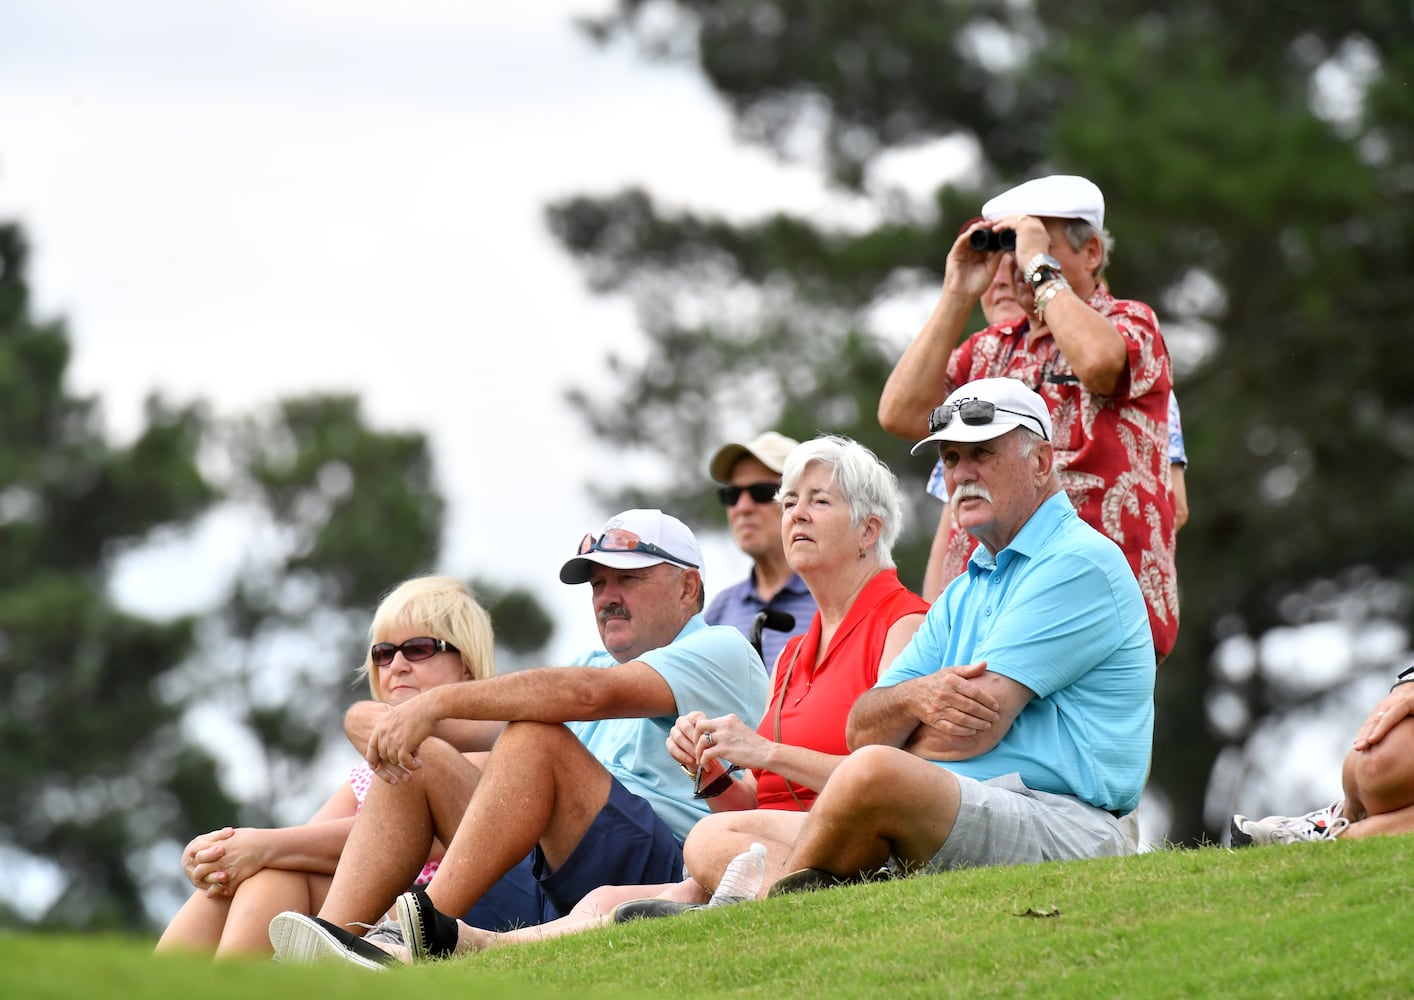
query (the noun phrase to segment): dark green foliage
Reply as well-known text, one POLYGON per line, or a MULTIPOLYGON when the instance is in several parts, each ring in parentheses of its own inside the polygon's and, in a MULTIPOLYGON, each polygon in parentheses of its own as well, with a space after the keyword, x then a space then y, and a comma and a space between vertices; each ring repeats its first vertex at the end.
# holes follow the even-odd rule
POLYGON ((184 750, 176 732, 179 708, 157 697, 158 681, 193 648, 193 622, 147 622, 118 611, 104 589, 110 557, 161 527, 184 523, 204 509, 214 495, 194 461, 203 423, 200 412, 150 401, 146 426, 131 445, 117 448, 103 439, 93 401, 70 396, 62 384, 70 353, 62 325, 36 323, 29 314, 25 242, 17 226, 0 224, 0 752, 9 764, 4 793, 0 798, 0 844, 52 860, 65 880, 64 893, 48 920, 69 925, 132 926, 143 918, 137 877, 128 860, 147 848, 174 810, 172 777, 182 759, 192 771, 208 767, 205 756, 184 750))
MULTIPOLYGON (((644 191, 568 200, 549 209, 549 224, 598 289, 635 297, 651 347, 641 367, 612 358, 613 392, 572 396, 602 438, 663 456, 673 468, 671 502, 705 517, 702 463, 724 436, 774 426, 799 436, 835 430, 874 444, 915 500, 925 470, 902 443, 880 438, 873 405, 900 347, 878 339, 870 310, 918 287, 934 289, 956 230, 992 192, 1049 171, 1083 173, 1103 187, 1118 248, 1107 276, 1117 293, 1155 304, 1173 350, 1191 465, 1188 478, 1193 518, 1177 545, 1184 616, 1177 649, 1161 670, 1153 786, 1172 801, 1177 841, 1204 835, 1204 805, 1212 762, 1285 707, 1292 695, 1269 682, 1277 665, 1266 661, 1251 680, 1225 680, 1212 666, 1221 642, 1324 620, 1410 624, 1414 551, 1414 359, 1401 346, 1414 306, 1411 191, 1414 187, 1414 9, 1400 3, 1233 5, 1075 2, 1044 7, 977 0, 766 0, 734 2, 623 0, 586 27, 598 40, 630 38, 647 56, 681 61, 699 70, 733 112, 743 137, 818 166, 831 183, 874 200, 877 222, 862 229, 779 215, 744 222, 658 208, 644 191), (885 153, 956 136, 974 140, 981 158, 921 205, 881 189, 870 174, 885 153), (1234 694, 1248 716, 1217 724, 1208 704, 1234 694)), ((919 503, 904 539, 904 578, 916 583, 937 508, 919 503)), ((1354 670, 1391 670, 1357 657, 1354 670)))

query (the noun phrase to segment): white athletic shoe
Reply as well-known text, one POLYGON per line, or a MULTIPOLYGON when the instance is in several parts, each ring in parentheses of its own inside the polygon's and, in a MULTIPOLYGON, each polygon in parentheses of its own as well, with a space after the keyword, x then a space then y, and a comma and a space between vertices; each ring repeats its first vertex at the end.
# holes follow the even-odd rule
POLYGON ((1332 841, 1349 825, 1349 820, 1342 815, 1343 800, 1338 800, 1326 807, 1295 817, 1273 816, 1257 819, 1234 815, 1231 825, 1231 842, 1234 847, 1312 841, 1332 841))

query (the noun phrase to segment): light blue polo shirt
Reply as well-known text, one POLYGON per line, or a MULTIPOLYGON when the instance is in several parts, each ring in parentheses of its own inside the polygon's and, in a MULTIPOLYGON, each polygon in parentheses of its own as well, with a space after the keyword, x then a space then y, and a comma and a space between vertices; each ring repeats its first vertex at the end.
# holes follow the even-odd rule
MULTIPOLYGON (((711 718, 733 713, 754 730, 765 710, 768 680, 760 658, 741 632, 728 626, 708 626, 700 613, 692 617, 670 644, 647 652, 637 658, 660 674, 672 690, 676 705, 675 714, 651 718, 625 718, 566 723, 593 756, 632 793, 645 799, 681 841, 695 822, 710 813, 707 802, 692 799, 693 783, 666 749, 666 740, 678 716, 697 709, 711 718)), ((607 651, 597 650, 580 657, 574 665, 610 669, 620 664, 607 651)))
POLYGON ((908 646, 875 685, 884 688, 949 667, 986 661, 989 669, 1025 685, 1035 693, 995 748, 973 759, 939 765, 982 781, 1016 771, 1029 788, 1074 796, 1103 809, 1124 813, 1136 808, 1148 771, 1153 738, 1155 659, 1145 603, 1129 566, 1119 546, 1080 520, 1064 491, 1047 499, 995 559, 982 545, 975 549, 966 571, 947 587, 908 646))

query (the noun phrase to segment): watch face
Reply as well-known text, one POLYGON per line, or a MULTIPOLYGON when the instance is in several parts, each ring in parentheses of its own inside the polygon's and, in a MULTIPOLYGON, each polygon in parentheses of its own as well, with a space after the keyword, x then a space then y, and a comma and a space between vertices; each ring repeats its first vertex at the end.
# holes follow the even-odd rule
POLYGON ((1039 254, 1027 271, 1026 278, 1032 286, 1060 275, 1061 273, 1059 262, 1049 255, 1039 254))

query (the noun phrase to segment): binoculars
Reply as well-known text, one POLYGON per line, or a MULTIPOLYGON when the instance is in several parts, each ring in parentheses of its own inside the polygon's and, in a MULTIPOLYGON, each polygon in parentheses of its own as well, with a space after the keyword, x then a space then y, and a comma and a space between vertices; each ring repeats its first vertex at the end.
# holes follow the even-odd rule
POLYGON ((975 251, 981 252, 1014 251, 1016 247, 1016 236, 1013 229, 979 229, 972 232, 969 237, 969 245, 975 251))

